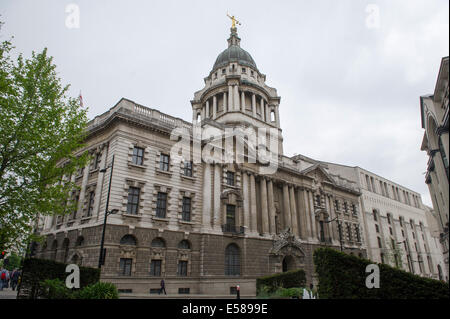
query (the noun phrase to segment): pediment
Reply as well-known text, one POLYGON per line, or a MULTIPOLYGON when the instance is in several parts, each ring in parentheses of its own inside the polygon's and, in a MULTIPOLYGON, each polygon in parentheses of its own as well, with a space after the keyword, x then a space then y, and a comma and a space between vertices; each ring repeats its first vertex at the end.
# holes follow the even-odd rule
POLYGON ((317 184, 328 183, 335 184, 334 180, 319 163, 317 163, 306 169, 301 172, 303 174, 309 177, 313 178, 313 179, 317 184))

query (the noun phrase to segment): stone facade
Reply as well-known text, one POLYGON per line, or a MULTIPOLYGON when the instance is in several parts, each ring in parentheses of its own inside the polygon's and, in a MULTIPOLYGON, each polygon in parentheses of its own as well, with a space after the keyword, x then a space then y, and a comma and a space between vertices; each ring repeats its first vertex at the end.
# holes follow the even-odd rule
POLYGON ((105 260, 102 269, 102 280, 113 282, 121 289, 141 293, 156 292, 163 277, 169 293, 211 294, 228 296, 239 283, 242 295, 256 295, 255 281, 258 277, 301 267, 306 271, 308 282, 315 282, 312 255, 317 247, 330 246, 360 256, 366 256, 360 202, 360 192, 355 182, 337 175, 332 176, 321 162, 300 155, 289 157, 283 155, 282 138, 279 117, 280 98, 274 89, 265 84, 266 76, 260 73, 250 55, 241 49, 236 30, 232 29, 228 48, 220 55, 205 82, 205 88, 195 93, 192 101, 193 123, 188 122, 122 98, 115 106, 89 123, 86 145, 79 153, 87 151, 92 154, 92 162, 69 179, 76 182, 80 189, 71 195, 78 203, 77 211, 63 217, 46 217, 39 220, 38 231, 47 237, 47 242, 37 249, 37 256, 94 267, 98 264, 103 223, 110 186, 108 211, 119 211, 108 216, 105 234, 105 260), (271 132, 258 137, 255 145, 240 136, 262 128, 271 132), (195 160, 206 150, 219 153, 222 161, 195 160), (189 156, 179 154, 177 146, 182 137, 188 137, 189 156), (261 160, 261 151, 267 147, 265 161, 261 160), (229 150, 226 145, 229 138, 233 142, 229 150), (207 149, 211 142, 217 147, 207 149))
POLYGON ((437 215, 440 234, 440 239, 445 257, 445 262, 446 278, 449 277, 449 192, 449 80, 449 56, 442 59, 435 89, 434 94, 420 97, 422 127, 425 131, 421 147, 421 151, 426 151, 429 157, 428 165, 425 180, 430 192, 433 208, 437 215))
POLYGON ((324 163, 332 174, 336 174, 350 179, 357 183, 361 191, 360 204, 363 212, 362 216, 365 230, 366 245, 368 257, 375 262, 388 264, 419 275, 435 279, 447 280, 442 271, 445 267, 442 250, 436 243, 434 232, 434 216, 422 202, 420 194, 380 176, 359 167, 351 167, 330 163, 324 163))

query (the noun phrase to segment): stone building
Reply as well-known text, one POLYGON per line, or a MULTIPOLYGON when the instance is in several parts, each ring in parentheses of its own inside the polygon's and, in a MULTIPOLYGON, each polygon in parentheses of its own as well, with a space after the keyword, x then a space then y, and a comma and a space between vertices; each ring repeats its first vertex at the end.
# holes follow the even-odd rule
POLYGON ((330 163, 323 163, 332 174, 337 174, 355 182, 361 192, 360 203, 362 214, 367 253, 370 260, 391 265, 421 276, 437 279, 447 279, 443 276, 444 262, 442 250, 436 241, 435 232, 435 216, 422 202, 420 194, 378 175, 359 167, 352 167, 330 163))
POLYGON ((290 157, 283 155, 283 142, 280 124, 280 99, 276 90, 265 84, 266 76, 260 72, 250 54, 241 48, 236 29, 232 27, 227 49, 218 56, 202 90, 195 93, 192 102, 192 123, 171 116, 123 98, 107 112, 96 117, 89 123, 85 150, 92 155, 91 163, 70 178, 81 188, 72 194, 79 208, 68 216, 41 218, 38 231, 48 239, 37 250, 37 256, 94 267, 98 265, 103 222, 110 184, 108 211, 119 211, 108 216, 105 237, 105 259, 102 268, 102 280, 115 283, 121 291, 146 294, 156 292, 163 277, 169 294, 204 294, 227 295, 234 292, 236 285, 240 285, 242 295, 256 295, 255 278, 298 268, 305 269, 308 282, 314 281, 313 252, 317 247, 331 246, 359 256, 366 256, 359 202, 360 193, 355 182, 329 173, 321 163, 301 155, 290 157))
POLYGON ((428 186, 434 210, 438 218, 438 224, 440 231, 440 240, 444 251, 446 275, 448 278, 449 272, 449 185, 449 56, 442 58, 434 93, 433 95, 420 96, 421 118, 422 127, 425 131, 421 147, 421 151, 426 151, 429 157, 425 182, 428 186))

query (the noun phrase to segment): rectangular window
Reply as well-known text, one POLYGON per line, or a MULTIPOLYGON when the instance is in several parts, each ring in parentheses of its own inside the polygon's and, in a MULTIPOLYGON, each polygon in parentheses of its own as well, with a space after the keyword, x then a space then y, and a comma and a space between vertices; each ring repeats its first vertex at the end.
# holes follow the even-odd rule
POLYGON ((178 293, 181 294, 190 294, 190 288, 178 288, 178 293))
POLYGON ((192 177, 192 161, 186 161, 184 164, 184 175, 190 177, 192 177))
POLYGON ((228 225, 235 226, 235 205, 227 205, 226 208, 226 224, 228 225))
POLYGON ((355 225, 355 230, 357 241, 357 242, 361 242, 360 232, 359 230, 359 226, 357 225, 355 225))
POLYGON ((139 147, 134 147, 133 151, 132 162, 134 164, 139 165, 143 165, 144 155, 144 149, 139 147))
POLYGON ((344 202, 344 213, 348 213, 348 203, 346 202, 344 202))
POLYGON ((379 248, 382 248, 382 244, 381 239, 380 237, 377 237, 378 244, 379 248))
POLYGON ((161 260, 153 260, 151 261, 150 270, 150 275, 153 276, 161 276, 161 260))
POLYGON ((351 228, 349 224, 347 224, 347 233, 349 241, 353 241, 351 230, 351 228))
POLYGON ((179 261, 178 265, 178 269, 177 274, 179 276, 187 276, 187 270, 188 262, 186 261, 179 261))
POLYGON ((374 221, 377 221, 377 211, 375 210, 373 210, 373 215, 374 221))
POLYGON ((234 173, 232 172, 227 171, 227 185, 232 186, 234 186, 234 173))
POLYGON ((356 215, 357 214, 356 205, 354 204, 352 204, 352 215, 356 215))
POLYGON ((74 210, 72 215, 72 219, 76 219, 78 206, 79 202, 79 195, 78 193, 75 197, 75 201, 74 199, 75 205, 74 210))
POLYGON ((190 221, 191 219, 191 199, 188 197, 183 197, 182 204, 182 220, 185 221, 190 221))
POLYGON ((95 193, 96 192, 92 191, 89 194, 89 198, 88 207, 87 216, 92 216, 93 211, 94 207, 95 193))
POLYGON ((158 192, 157 198, 156 217, 163 218, 165 218, 166 214, 167 198, 167 194, 168 193, 158 192))
POLYGON ((120 261, 120 275, 129 276, 131 276, 131 272, 132 260, 131 258, 121 258, 120 261))
POLYGON ((340 209, 339 205, 339 201, 337 200, 335 200, 334 204, 335 202, 335 211, 339 211, 340 209))
POLYGON ((127 213, 130 214, 138 214, 139 208, 140 188, 134 187, 130 187, 129 190, 128 194, 127 213))
POLYGON ((389 214, 387 214, 387 218, 388 224, 391 224, 391 215, 389 214))
POLYGON ((393 235, 393 232, 392 227, 389 227, 390 235, 393 235))
POLYGON ((376 223, 375 225, 375 228, 377 233, 379 233, 379 227, 376 223))
POLYGON ((320 231, 320 240, 321 242, 325 242, 324 228, 323 221, 319 221, 320 231))
POLYGON ((169 171, 169 159, 170 159, 169 155, 163 154, 161 154, 160 157, 160 170, 165 171, 169 171))

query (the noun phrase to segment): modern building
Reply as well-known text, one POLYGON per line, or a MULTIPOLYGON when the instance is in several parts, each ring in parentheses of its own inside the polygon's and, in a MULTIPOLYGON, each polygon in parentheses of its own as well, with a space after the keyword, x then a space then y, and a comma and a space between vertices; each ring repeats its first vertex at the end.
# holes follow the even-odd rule
POLYGON ((444 260, 441 248, 436 243, 435 236, 435 218, 432 212, 422 202, 420 194, 387 179, 359 167, 352 167, 330 163, 323 163, 332 176, 336 175, 344 177, 356 183, 362 194, 360 200, 368 258, 376 262, 388 264, 421 276, 437 279, 449 279, 443 276, 444 260))
POLYGON ((196 93, 191 103, 193 115, 191 123, 123 98, 107 112, 96 117, 89 123, 86 145, 78 154, 88 151, 92 156, 92 162, 73 176, 66 176, 80 187, 72 196, 78 204, 77 210, 66 216, 41 218, 38 225, 39 233, 47 238, 46 243, 37 247, 37 257, 77 263, 85 266, 98 267, 103 224, 108 201, 108 212, 118 212, 108 216, 104 242, 105 256, 101 275, 103 280, 115 283, 121 292, 153 293, 158 291, 161 279, 165 280, 167 292, 171 294, 203 294, 226 295, 234 292, 236 285, 240 285, 242 295, 255 295, 255 278, 296 268, 305 269, 308 282, 314 282, 313 251, 318 247, 330 246, 360 256, 366 256, 359 202, 360 193, 355 182, 327 172, 321 163, 301 155, 290 157, 283 155, 283 141, 280 123, 280 99, 275 88, 266 85, 266 80, 249 53, 242 49, 236 28, 232 28, 227 49, 220 53, 205 80, 205 87, 196 93))
POLYGON ((438 217, 438 223, 440 231, 440 240, 443 248, 445 259, 446 276, 448 277, 449 273, 449 188, 449 56, 442 58, 434 93, 420 97, 421 117, 421 123, 422 127, 425 131, 421 147, 421 151, 426 151, 429 157, 427 170, 425 181, 428 186, 434 210, 438 217))

